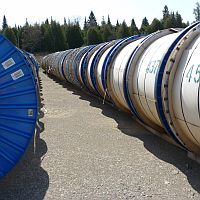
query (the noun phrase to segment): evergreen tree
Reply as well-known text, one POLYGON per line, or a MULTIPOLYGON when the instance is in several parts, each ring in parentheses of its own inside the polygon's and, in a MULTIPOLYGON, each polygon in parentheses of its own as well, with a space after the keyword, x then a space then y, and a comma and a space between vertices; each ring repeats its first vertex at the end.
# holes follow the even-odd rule
POLYGON ((102 19, 101 24, 102 27, 106 25, 105 19, 103 15, 102 19))
POLYGON ((102 39, 100 34, 97 28, 93 27, 90 27, 87 32, 87 43, 88 45, 93 44, 97 44, 102 42, 102 39))
POLYGON ((156 18, 154 18, 150 26, 150 28, 151 32, 155 32, 159 30, 162 30, 163 28, 163 23, 162 25, 161 21, 156 18))
POLYGON ((101 29, 103 42, 105 42, 110 41, 114 39, 114 37, 111 27, 107 24, 101 27, 101 29))
POLYGON ((7 28, 8 28, 7 20, 4 14, 3 19, 2 29, 5 30, 7 28))
POLYGON ((51 34, 52 38, 52 50, 55 51, 59 51, 64 50, 66 49, 65 40, 66 42, 64 34, 61 28, 60 24, 53 20, 51 20, 51 30, 52 36, 51 34))
POLYGON ((26 19, 25 26, 29 26, 29 24, 27 18, 26 19))
POLYGON ((180 14, 179 15, 178 10, 175 15, 176 25, 177 28, 182 28, 183 26, 182 18, 180 14))
POLYGON ((38 25, 30 26, 31 25, 27 26, 24 26, 21 34, 22 40, 22 48, 27 51, 32 53, 36 52, 41 51, 41 40, 42 36, 40 28, 38 25))
POLYGON ((140 29, 140 33, 145 33, 146 34, 150 33, 150 28, 149 23, 146 17, 142 20, 141 28, 140 29))
POLYGON ((79 24, 75 23, 77 24, 74 24, 68 25, 66 33, 66 39, 68 46, 68 48, 72 49, 74 48, 81 47, 83 44, 83 38, 81 34, 81 30, 79 24))
POLYGON ((125 21, 123 21, 121 25, 119 27, 117 33, 117 38, 124 38, 130 36, 129 29, 125 21))
POLYGON ((3 35, 15 45, 17 45, 17 39, 14 32, 12 28, 8 27, 4 29, 3 34, 3 35))
POLYGON ((66 19, 64 16, 64 25, 66 25, 67 24, 66 19))
POLYGON ((109 15, 108 16, 107 24, 110 26, 112 26, 109 15))
POLYGON ((41 27, 42 38, 41 39, 41 47, 44 52, 50 52, 51 50, 51 41, 52 43, 51 38, 52 40, 51 34, 50 27, 49 23, 46 22, 48 22, 46 19, 45 23, 42 24, 41 27))
POLYGON ((86 17, 85 17, 83 30, 86 31, 88 27, 88 23, 87 22, 86 17))
POLYGON ((48 17, 45 21, 45 24, 48 25, 49 25, 49 22, 48 17))
POLYGON ((198 1, 196 4, 196 8, 194 8, 193 13, 195 15, 195 19, 196 21, 200 21, 200 4, 198 1))
POLYGON ((118 20, 117 19, 116 26, 117 27, 121 26, 120 25, 118 20))
POLYGON ((163 15, 163 20, 167 19, 170 15, 169 12, 168 6, 166 5, 164 6, 163 15))
POLYGON ((135 23, 135 20, 133 19, 131 20, 130 33, 131 35, 135 35, 139 34, 139 31, 135 23))
POLYGON ((17 27, 16 24, 14 28, 12 28, 12 30, 15 36, 15 38, 13 41, 11 40, 14 44, 14 40, 16 39, 16 46, 19 47, 20 47, 19 44, 19 27, 17 27))
POLYGON ((88 22, 87 23, 89 27, 97 27, 97 23, 96 18, 93 12, 94 11, 91 11, 89 17, 88 22))

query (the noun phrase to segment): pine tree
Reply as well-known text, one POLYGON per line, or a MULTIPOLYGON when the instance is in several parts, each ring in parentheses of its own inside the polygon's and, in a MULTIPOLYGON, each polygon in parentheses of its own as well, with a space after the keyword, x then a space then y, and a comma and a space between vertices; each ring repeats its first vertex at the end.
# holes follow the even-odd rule
POLYGON ((116 26, 117 27, 121 26, 120 25, 118 20, 117 19, 116 26))
POLYGON ((45 21, 45 24, 48 25, 49 25, 49 22, 48 17, 45 21))
POLYGON ((131 20, 130 33, 131 35, 135 35, 139 34, 139 31, 135 23, 135 20, 133 19, 131 20))
POLYGON ((36 52, 41 51, 41 42, 42 34, 40 28, 36 23, 34 26, 28 25, 30 26, 24 26, 22 30, 21 36, 22 48, 27 51, 32 53, 36 52))
POLYGON ((68 25, 66 32, 66 39, 68 46, 68 48, 72 49, 74 48, 81 47, 83 44, 83 38, 81 34, 81 30, 79 24, 77 23, 72 24, 68 25))
POLYGON ((7 28, 8 28, 7 20, 4 14, 3 19, 2 29, 5 30, 7 28))
POLYGON ((103 42, 105 42, 110 41, 114 39, 114 37, 111 27, 107 24, 101 27, 101 31, 103 42))
POLYGON ((169 12, 168 6, 166 5, 164 6, 163 15, 163 20, 167 19, 170 15, 169 12))
POLYGON ((195 19, 196 21, 200 21, 200 4, 198 1, 196 4, 196 8, 194 8, 193 13, 195 15, 195 19))
POLYGON ((108 16, 107 24, 110 26, 112 26, 109 15, 108 16))
POLYGON ((123 21, 121 25, 119 27, 117 33, 117 38, 124 38, 130 36, 129 29, 125 21, 123 21))
POLYGON ((105 19, 103 15, 102 19, 101 24, 102 27, 106 25, 105 19))
POLYGON ((100 34, 97 28, 92 27, 88 29, 87 34, 87 43, 88 45, 101 43, 102 41, 101 35, 100 34))
POLYGON ((175 15, 176 25, 177 28, 182 28, 183 26, 182 18, 180 14, 179 15, 178 10, 175 15))
POLYGON ((52 50, 54 51, 58 51, 65 50, 66 46, 65 45, 65 37, 60 25, 60 24, 53 20, 51 20, 51 25, 52 41, 52 50))
POLYGON ((154 18, 150 26, 150 30, 151 32, 155 32, 159 30, 162 30, 163 28, 163 23, 162 25, 161 21, 156 18, 154 18))
POLYGON ((88 22, 87 23, 89 27, 97 27, 97 23, 96 18, 93 12, 94 11, 91 11, 89 17, 88 22))
POLYGON ((66 22, 66 18, 64 16, 64 25, 68 24, 66 22))
POLYGON ((87 22, 86 17, 85 17, 83 30, 86 31, 88 27, 88 26, 87 22))
POLYGON ((17 45, 17 39, 14 32, 12 28, 8 27, 4 29, 3 34, 3 35, 15 45, 17 45))
POLYGON ((146 17, 142 20, 141 28, 140 29, 140 33, 143 33, 148 34, 150 32, 149 28, 150 30, 149 23, 146 17))

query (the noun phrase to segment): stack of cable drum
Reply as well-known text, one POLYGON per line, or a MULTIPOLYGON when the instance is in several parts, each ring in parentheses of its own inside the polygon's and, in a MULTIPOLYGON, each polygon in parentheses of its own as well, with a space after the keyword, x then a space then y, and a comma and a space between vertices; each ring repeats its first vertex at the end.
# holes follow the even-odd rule
POLYGON ((38 79, 38 64, 34 56, 24 51, 20 50, 16 47, 2 35, 0 35, 0 178, 6 175, 18 162, 22 157, 27 149, 29 145, 32 140, 35 130, 38 113, 39 100, 38 79))
POLYGON ((95 45, 53 53, 48 55, 43 58, 42 67, 47 73, 54 76, 63 81, 71 83, 101 97, 107 101, 113 102, 120 110, 130 113, 145 126, 164 135, 175 143, 189 152, 192 152, 198 155, 200 154, 200 105, 199 107, 200 99, 199 91, 200 83, 200 61, 199 57, 200 51, 200 23, 195 23, 184 29, 171 29, 158 31, 149 35, 139 35, 95 45))

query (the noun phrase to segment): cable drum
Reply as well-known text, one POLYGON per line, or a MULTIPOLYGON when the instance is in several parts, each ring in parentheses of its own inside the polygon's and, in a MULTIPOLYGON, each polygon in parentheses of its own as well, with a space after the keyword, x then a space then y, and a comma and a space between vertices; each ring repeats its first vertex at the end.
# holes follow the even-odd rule
POLYGON ((114 102, 117 107, 121 110, 128 112, 130 112, 129 106, 127 104, 126 100, 124 96, 124 77, 127 64, 128 61, 131 54, 137 46, 143 39, 144 38, 139 38, 127 44, 127 43, 122 46, 122 43, 120 46, 120 51, 117 55, 113 60, 108 70, 109 70, 107 82, 107 86, 109 95, 114 102))
MULTIPOLYGON (((138 116, 144 123, 157 130, 164 133, 164 130, 157 111, 156 104, 155 92, 156 84, 155 80, 162 60, 164 56, 172 42, 172 41, 176 39, 180 33, 175 33, 169 30, 159 33, 156 35, 152 35, 153 38, 150 37, 150 39, 143 42, 148 46, 140 53, 140 55, 134 64, 134 66, 132 62, 131 64, 132 72, 129 71, 128 79, 129 83, 128 84, 128 88, 131 100, 133 103, 138 116)), ((144 46, 142 44, 140 48, 144 46)))
POLYGON ((65 52, 64 50, 61 54, 60 58, 58 62, 57 69, 58 67, 58 76, 60 77, 56 77, 64 81, 65 80, 66 80, 64 75, 63 68, 64 61, 66 57, 71 51, 72 50, 66 50, 65 52))
POLYGON ((72 60, 72 67, 73 69, 71 73, 72 73, 73 79, 73 84, 74 84, 80 88, 82 87, 79 80, 78 76, 79 66, 80 61, 84 54, 89 48, 90 47, 83 47, 79 49, 73 57, 72 60))
POLYGON ((200 39, 199 32, 200 34, 199 24, 187 32, 174 49, 171 54, 169 58, 167 63, 167 67, 164 72, 164 80, 162 86, 164 93, 162 100, 164 108, 168 111, 165 114, 167 121, 174 135, 179 142, 183 146, 187 149, 196 153, 196 154, 200 154, 200 140, 199 133, 200 129, 199 108, 199 102, 200 70, 199 58, 200 48, 200 39))
POLYGON ((104 87, 103 86, 102 74, 103 70, 103 66, 105 59, 109 53, 112 48, 114 44, 113 44, 102 53, 104 54, 102 54, 97 66, 96 79, 98 90, 102 97, 104 97, 105 91, 104 87))
POLYGON ((65 71, 64 69, 65 73, 66 77, 67 75, 67 79, 70 83, 74 84, 75 79, 76 77, 74 76, 73 69, 73 64, 72 66, 73 60, 75 56, 79 51, 78 47, 77 49, 75 49, 72 51, 71 52, 69 56, 68 56, 65 65, 66 63, 65 67, 65 71))
POLYGON ((93 84, 92 78, 93 79, 91 71, 95 71, 93 70, 94 66, 93 67, 94 63, 94 60, 98 54, 99 52, 99 50, 103 49, 101 48, 105 46, 104 42, 103 44, 100 45, 95 48, 94 52, 91 52, 92 55, 91 56, 89 59, 86 71, 87 82, 90 88, 95 92, 96 92, 95 87, 93 84))
POLYGON ((10 42, 0 34, 0 109, 0 167, 0 177, 5 176, 18 162, 24 154, 27 149, 32 138, 34 134, 38 113, 38 93, 37 82, 28 59, 10 42))
POLYGON ((87 52, 87 54, 83 60, 81 68, 81 76, 85 86, 89 91, 95 93, 95 89, 94 88, 91 80, 90 73, 91 65, 89 65, 91 58, 93 58, 93 54, 95 54, 102 45, 103 44, 98 44, 100 45, 95 45, 91 50, 87 52))

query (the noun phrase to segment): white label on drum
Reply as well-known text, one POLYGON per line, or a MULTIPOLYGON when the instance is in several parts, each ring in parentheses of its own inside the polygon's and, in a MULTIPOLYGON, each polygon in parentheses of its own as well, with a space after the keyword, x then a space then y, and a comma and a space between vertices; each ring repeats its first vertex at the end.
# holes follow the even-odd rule
POLYGON ((15 60, 14 62, 13 58, 9 58, 9 59, 3 62, 2 65, 4 68, 4 69, 8 69, 9 68, 15 64, 15 60))
POLYGON ((22 70, 20 69, 15 72, 11 74, 13 80, 17 80, 19 78, 24 76, 24 74, 22 70))

